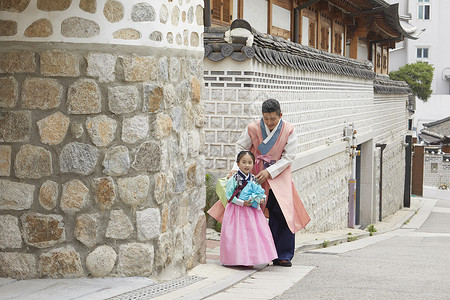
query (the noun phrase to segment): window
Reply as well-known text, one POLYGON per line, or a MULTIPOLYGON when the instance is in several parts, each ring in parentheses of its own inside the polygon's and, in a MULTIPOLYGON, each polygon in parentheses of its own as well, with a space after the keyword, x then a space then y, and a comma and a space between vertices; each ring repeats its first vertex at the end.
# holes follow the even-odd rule
POLYGON ((418 0, 418 19, 423 20, 429 20, 430 18, 430 0, 418 0))
POLYGON ((212 0, 211 4, 212 2, 211 8, 212 6, 211 19, 212 23, 216 25, 230 25, 232 21, 232 1, 230 0, 212 0))
POLYGON ((429 63, 429 48, 417 48, 417 54, 416 61, 419 62, 429 63))

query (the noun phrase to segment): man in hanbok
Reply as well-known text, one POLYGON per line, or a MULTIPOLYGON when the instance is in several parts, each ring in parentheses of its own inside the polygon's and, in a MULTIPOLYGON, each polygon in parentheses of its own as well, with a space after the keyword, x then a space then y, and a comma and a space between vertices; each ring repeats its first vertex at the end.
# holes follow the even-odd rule
POLYGON ((278 258, 274 260, 272 264, 288 267, 292 266, 291 261, 294 255, 295 247, 295 233, 306 226, 310 220, 292 180, 291 165, 296 156, 297 140, 294 127, 283 120, 279 102, 274 99, 268 99, 262 103, 262 119, 256 122, 250 123, 237 141, 239 150, 250 150, 256 157, 256 162, 252 173, 256 175, 257 180, 265 190, 268 199, 265 206, 269 219, 269 224, 277 250, 278 258))

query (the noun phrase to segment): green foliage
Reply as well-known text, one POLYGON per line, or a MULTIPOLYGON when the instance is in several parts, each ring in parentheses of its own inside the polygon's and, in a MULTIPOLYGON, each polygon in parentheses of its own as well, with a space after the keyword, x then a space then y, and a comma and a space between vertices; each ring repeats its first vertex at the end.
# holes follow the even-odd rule
POLYGON ((431 95, 432 91, 431 89, 431 85, 433 78, 434 66, 421 62, 411 64, 407 64, 403 66, 396 71, 389 72, 390 79, 394 80, 405 81, 409 86, 414 94, 420 99, 426 102, 431 95))
POLYGON ((368 225, 366 229, 369 231, 371 237, 373 234, 373 232, 377 232, 377 229, 373 226, 375 225, 370 224, 372 225, 368 225))
POLYGON ((350 237, 350 235, 347 239, 348 242, 351 242, 357 240, 358 238, 359 237, 355 236, 350 237))
POLYGON ((210 227, 214 228, 216 231, 220 232, 221 226, 221 224, 211 217, 207 212, 214 204, 218 199, 215 188, 215 184, 214 179, 210 174, 206 174, 205 179, 206 197, 206 201, 204 209, 204 212, 206 216, 207 220, 207 226, 210 227))
POLYGON ((325 241, 323 241, 322 246, 322 248, 327 248, 329 244, 329 241, 327 240, 325 241))

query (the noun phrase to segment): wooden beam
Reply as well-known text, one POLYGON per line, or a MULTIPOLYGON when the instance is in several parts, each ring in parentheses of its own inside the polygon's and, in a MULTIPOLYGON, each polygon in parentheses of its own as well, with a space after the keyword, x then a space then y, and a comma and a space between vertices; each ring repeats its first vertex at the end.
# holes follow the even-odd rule
POLYGON ((238 0, 238 9, 237 13, 239 15, 237 16, 239 19, 243 19, 244 5, 244 0, 238 0))
POLYGON ((355 25, 355 21, 353 17, 352 17, 347 14, 345 14, 343 18, 343 23, 344 27, 346 25, 355 25))
POLYGON ((357 59, 358 53, 358 38, 357 36, 353 36, 350 40, 350 58, 357 59))
POLYGON ((318 4, 318 10, 321 11, 329 11, 330 9, 329 3, 325 1, 320 1, 318 4))
POLYGON ((267 33, 270 34, 272 33, 272 5, 272 0, 268 0, 267 2, 268 6, 268 14, 267 29, 267 33))

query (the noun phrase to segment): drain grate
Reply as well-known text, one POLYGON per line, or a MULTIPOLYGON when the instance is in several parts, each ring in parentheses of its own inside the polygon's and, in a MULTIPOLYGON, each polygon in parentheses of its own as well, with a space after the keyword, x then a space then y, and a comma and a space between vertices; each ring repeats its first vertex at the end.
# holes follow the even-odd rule
POLYGON ((205 279, 204 277, 194 276, 188 276, 171 281, 162 283, 154 284, 122 294, 114 297, 108 298, 108 300, 137 300, 150 299, 176 290, 190 285, 201 280, 205 279))

